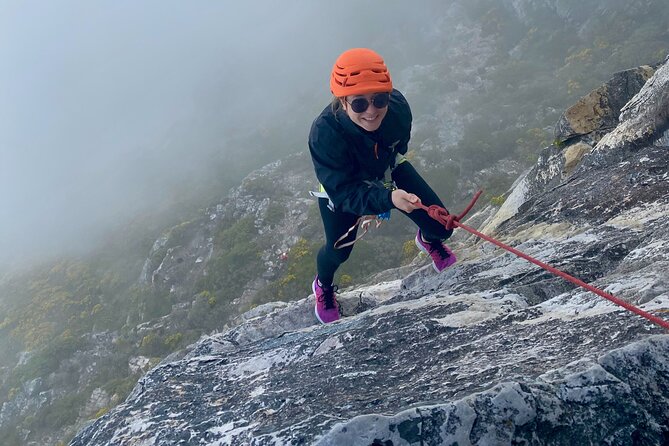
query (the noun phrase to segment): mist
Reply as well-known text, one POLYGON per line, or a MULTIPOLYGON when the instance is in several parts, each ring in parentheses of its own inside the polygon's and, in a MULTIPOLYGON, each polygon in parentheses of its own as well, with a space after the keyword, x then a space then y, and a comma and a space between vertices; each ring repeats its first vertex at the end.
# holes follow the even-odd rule
POLYGON ((328 75, 335 58, 345 48, 370 46, 385 56, 389 65, 403 57, 410 64, 413 56, 386 46, 383 36, 412 29, 419 30, 430 14, 428 2, 421 9, 404 2, 354 2, 269 1, 225 2, 197 1, 89 2, 84 0, 56 2, 8 1, 0 5, 0 265, 83 251, 95 245, 106 233, 139 214, 149 213, 168 206, 206 178, 244 174, 212 169, 211 158, 224 159, 236 139, 285 120, 297 122, 295 151, 306 150, 306 139, 311 120, 329 100, 328 75))

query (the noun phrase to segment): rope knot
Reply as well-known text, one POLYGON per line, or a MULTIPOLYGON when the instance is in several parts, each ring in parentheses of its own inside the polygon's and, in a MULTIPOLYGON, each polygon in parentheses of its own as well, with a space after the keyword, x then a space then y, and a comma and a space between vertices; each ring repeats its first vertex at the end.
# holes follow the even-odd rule
POLYGON ((451 230, 455 228, 456 227, 456 223, 460 220, 458 216, 454 215, 450 214, 452 215, 448 215, 445 225, 446 229, 451 230))
POLYGON ((459 221, 459 217, 452 215, 444 208, 440 206, 436 205, 432 205, 427 208, 427 212, 429 216, 437 221, 446 227, 446 229, 453 229, 455 226, 455 222, 459 221))

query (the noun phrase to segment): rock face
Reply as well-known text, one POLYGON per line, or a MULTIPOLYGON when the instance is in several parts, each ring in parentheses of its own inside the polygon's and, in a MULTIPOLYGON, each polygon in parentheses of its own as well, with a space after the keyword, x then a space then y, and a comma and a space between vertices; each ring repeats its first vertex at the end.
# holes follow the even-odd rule
POLYGON ((669 127, 669 68, 667 68, 669 61, 669 56, 660 70, 649 81, 644 87, 641 92, 622 108, 620 117, 622 122, 614 131, 607 135, 599 145, 602 150, 618 145, 621 140, 628 145, 639 146, 645 143, 652 143, 655 138, 657 145, 666 145, 666 137, 664 133, 669 127))
POLYGON ((575 362, 566 367, 541 375, 532 383, 505 382, 487 391, 470 396, 449 404, 412 408, 393 416, 364 415, 337 426, 318 441, 318 445, 372 444, 421 444, 427 440, 434 444, 561 444, 568 445, 600 443, 605 444, 643 444, 654 445, 667 444, 667 432, 653 424, 656 419, 667 423, 665 408, 655 402, 665 400, 667 395, 656 391, 657 387, 667 387, 667 351, 669 340, 665 336, 651 338, 608 353, 596 361, 588 360, 575 362), (647 374, 648 369, 660 372, 657 377, 647 374))
POLYGON ((581 98, 578 103, 568 109, 560 118, 555 128, 555 137, 561 144, 573 138, 578 137, 589 136, 591 141, 598 141, 602 135, 607 133, 617 126, 619 113, 623 107, 641 88, 654 73, 654 69, 648 66, 638 68, 617 73, 610 81, 581 98))
MULTIPOLYGON (((488 233, 495 231, 499 224, 517 213, 521 205, 527 202, 528 197, 538 197, 549 190, 561 187, 581 164, 589 166, 596 162, 603 168, 609 168, 627 157, 631 146, 651 145, 651 138, 657 139, 653 145, 662 147, 667 145, 662 136, 667 127, 669 106, 668 81, 669 70, 666 62, 657 72, 648 66, 617 73, 605 84, 582 98, 562 115, 555 128, 556 143, 544 149, 536 165, 529 173, 519 180, 499 212, 487 222, 483 232, 488 233), (604 150, 610 145, 617 146, 617 150, 604 150), (655 73, 647 84, 643 84, 651 73, 655 73), (596 148, 591 157, 585 156, 596 148)), ((610 187, 609 178, 602 176, 601 187, 610 187)), ((617 167, 626 170, 626 164, 617 167)), ((564 196, 559 190, 556 195, 564 196)))
MULTIPOLYGON (((669 334, 663 329, 525 261, 489 245, 461 236, 456 244, 460 262, 437 276, 429 264, 417 268, 402 280, 374 284, 341 294, 343 320, 326 326, 316 325, 312 298, 292 303, 267 304, 242 317, 236 327, 198 342, 182 359, 164 362, 141 379, 127 401, 80 432, 71 446, 120 445, 380 445, 565 444, 659 445, 669 443, 669 334)), ((666 319, 669 309, 669 151, 664 134, 667 124, 665 63, 625 108, 619 124, 563 176, 563 162, 545 162, 562 156, 563 148, 549 147, 537 166, 516 184, 508 205, 496 217, 487 209, 470 221, 479 221, 504 242, 666 319)))

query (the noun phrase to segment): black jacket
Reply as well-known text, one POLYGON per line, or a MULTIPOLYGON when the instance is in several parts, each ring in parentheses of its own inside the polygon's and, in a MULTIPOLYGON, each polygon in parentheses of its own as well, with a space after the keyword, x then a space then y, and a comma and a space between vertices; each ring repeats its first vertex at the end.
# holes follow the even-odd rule
POLYGON ((309 147, 317 178, 324 187, 336 209, 358 215, 379 214, 392 209, 391 191, 383 186, 384 174, 390 166, 394 164, 397 153, 403 154, 407 152, 410 135, 412 117, 409 105, 403 95, 398 90, 392 90, 387 113, 380 127, 375 132, 368 132, 353 123, 342 108, 334 114, 331 106, 326 107, 313 123, 309 137, 309 147))

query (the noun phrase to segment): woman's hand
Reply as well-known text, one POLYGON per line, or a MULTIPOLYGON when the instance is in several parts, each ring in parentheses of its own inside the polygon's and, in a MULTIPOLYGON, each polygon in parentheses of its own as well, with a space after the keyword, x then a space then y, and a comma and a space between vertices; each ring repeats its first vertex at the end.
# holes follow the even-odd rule
POLYGON ((392 192, 391 196, 393 205, 397 208, 405 212, 409 213, 414 210, 420 208, 416 205, 420 203, 420 199, 415 194, 409 193, 401 189, 397 189, 392 192))

